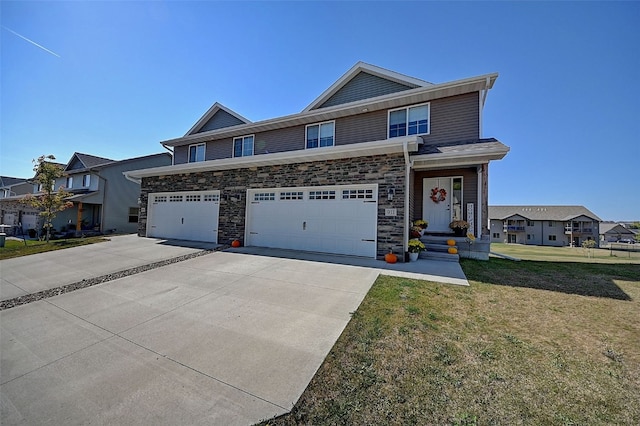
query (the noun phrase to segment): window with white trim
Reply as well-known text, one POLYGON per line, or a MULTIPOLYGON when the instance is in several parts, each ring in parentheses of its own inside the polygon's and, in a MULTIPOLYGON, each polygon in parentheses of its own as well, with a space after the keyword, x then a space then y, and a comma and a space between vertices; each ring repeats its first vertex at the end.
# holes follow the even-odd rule
POLYGON ((69 176, 66 179, 66 187, 67 189, 71 189, 73 186, 73 177, 69 176))
POLYGON ((320 123, 306 126, 306 148, 316 148, 321 147, 334 146, 335 132, 335 120, 330 122, 320 123))
POLYGON ((389 111, 388 122, 388 137, 390 138, 411 135, 429 134, 429 126, 430 104, 425 104, 402 108, 389 111))
POLYGON ((205 151, 206 145, 203 143, 199 144, 189 145, 189 157, 188 162, 200 162, 205 161, 205 151))
POLYGON ((91 178, 90 174, 85 174, 83 177, 82 186, 84 187, 88 187, 90 186, 91 178))
POLYGON ((237 137, 233 139, 233 157, 252 156, 254 152, 254 135, 249 135, 247 136, 237 137))

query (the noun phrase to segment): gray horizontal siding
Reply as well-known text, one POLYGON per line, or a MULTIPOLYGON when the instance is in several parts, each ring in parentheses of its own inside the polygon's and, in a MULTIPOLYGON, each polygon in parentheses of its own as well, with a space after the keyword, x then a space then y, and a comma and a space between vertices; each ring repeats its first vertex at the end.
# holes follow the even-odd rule
POLYGON ((392 81, 364 72, 361 72, 340 89, 326 101, 316 109, 343 104, 355 101, 407 90, 414 88, 416 86, 408 86, 392 81))
MULTIPOLYGON (((438 143, 477 139, 479 135, 479 115, 478 92, 431 101, 430 127, 431 133, 423 137, 426 143, 438 143)), ((343 145, 387 139, 387 130, 388 110, 381 110, 335 119, 335 145, 343 145)), ((258 133, 255 134, 255 155, 305 149, 305 125, 299 125, 288 128, 258 133)), ((212 160, 232 157, 232 138, 207 142, 206 153, 206 160, 212 160)), ((175 164, 187 163, 188 159, 188 146, 175 147, 175 164)))
POLYGON ((234 116, 223 110, 218 110, 215 114, 197 133, 209 131, 241 124, 244 124, 244 122, 234 116))
POLYGON ((427 143, 440 143, 451 142, 475 139, 479 138, 479 92, 466 94, 435 100, 431 102, 430 123, 430 134, 422 138, 427 143))

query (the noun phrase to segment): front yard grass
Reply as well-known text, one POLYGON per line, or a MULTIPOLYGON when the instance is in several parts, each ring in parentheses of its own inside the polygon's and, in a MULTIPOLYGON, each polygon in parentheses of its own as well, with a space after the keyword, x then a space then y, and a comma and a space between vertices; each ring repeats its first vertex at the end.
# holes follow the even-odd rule
POLYGON ((273 425, 314 424, 450 424, 456 425, 513 424, 544 425, 597 424, 640 425, 640 264, 593 264, 578 262, 511 261, 493 258, 486 262, 463 260, 462 265, 471 285, 464 287, 386 276, 380 276, 290 414, 262 423, 273 425))
POLYGON ((0 260, 5 259, 29 255, 55 250, 68 248, 107 241, 109 240, 103 237, 87 237, 83 238, 73 238, 69 239, 51 240, 48 244, 44 241, 31 240, 27 240, 26 244, 20 240, 7 239, 5 242, 5 247, 0 247, 0 260))

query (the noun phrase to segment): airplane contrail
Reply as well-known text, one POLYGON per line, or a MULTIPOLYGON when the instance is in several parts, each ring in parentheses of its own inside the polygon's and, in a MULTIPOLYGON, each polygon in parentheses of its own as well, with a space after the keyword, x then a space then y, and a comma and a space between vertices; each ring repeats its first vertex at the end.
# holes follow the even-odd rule
POLYGON ((53 55, 59 58, 61 57, 61 56, 54 52, 31 40, 12 30, 4 26, 1 27, 3 28, 17 36, 32 44, 53 55))

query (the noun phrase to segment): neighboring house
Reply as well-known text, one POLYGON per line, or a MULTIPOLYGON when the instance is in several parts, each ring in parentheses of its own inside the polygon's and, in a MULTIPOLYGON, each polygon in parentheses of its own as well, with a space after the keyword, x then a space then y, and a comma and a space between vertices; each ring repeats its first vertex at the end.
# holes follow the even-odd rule
POLYGON ((489 206, 489 212, 491 242, 511 243, 548 246, 580 246, 584 240, 599 240, 599 226, 601 219, 583 206, 489 206))
POLYGON ((434 84, 371 65, 359 62, 300 113, 254 123, 218 103, 214 104, 183 137, 161 142, 174 150, 174 165, 128 172, 126 176, 141 182, 141 203, 139 235, 227 243, 236 238, 249 245, 382 258, 391 248, 397 253, 406 252, 410 223, 419 217, 429 220, 429 232, 450 234, 449 223, 454 217, 472 222, 471 233, 488 238, 487 219, 488 163, 505 157, 509 148, 495 139, 482 137, 482 113, 486 98, 498 75, 494 73, 445 83, 434 84), (439 195, 432 200, 433 190, 439 195))
MULTIPOLYGON (((73 195, 66 199, 73 202, 73 207, 58 213, 53 222, 53 228, 58 232, 87 231, 104 232, 133 233, 137 232, 140 186, 124 177, 123 172, 172 164, 169 152, 122 160, 114 160, 76 152, 64 167, 64 176, 56 180, 55 188, 63 188, 73 195)), ((41 190, 36 183, 34 190, 41 190)))
POLYGON ((0 224, 5 225, 10 225, 10 228, 6 228, 4 232, 8 235, 26 235, 29 229, 36 229, 38 225, 38 211, 35 209, 20 202, 25 195, 33 192, 33 185, 25 178, 20 178, 0 176, 0 224))
POLYGON ((615 242, 621 239, 626 239, 635 240, 635 235, 637 234, 633 230, 626 227, 622 224, 613 222, 602 222, 599 229, 600 241, 604 243, 615 242))

